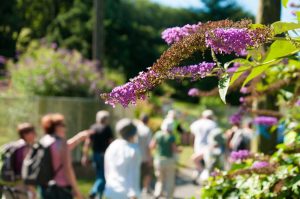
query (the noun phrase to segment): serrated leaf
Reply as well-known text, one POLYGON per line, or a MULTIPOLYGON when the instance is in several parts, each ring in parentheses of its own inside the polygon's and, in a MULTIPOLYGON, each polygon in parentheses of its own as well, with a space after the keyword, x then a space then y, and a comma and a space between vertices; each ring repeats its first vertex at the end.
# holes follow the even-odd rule
POLYGON ((282 57, 289 55, 298 51, 300 50, 295 46, 294 46, 292 42, 285 40, 278 40, 274 42, 273 43, 270 47, 267 53, 267 55, 264 61, 265 62, 271 61, 271 60, 282 57))
POLYGON ((220 97, 222 101, 226 104, 226 95, 230 84, 229 84, 230 82, 230 78, 228 74, 225 75, 220 79, 218 84, 219 92, 220 97))
POLYGON ((282 0, 282 5, 286 8, 289 1, 290 0, 282 0))
POLYGON ((283 22, 277 21, 279 22, 275 22, 271 25, 274 30, 275 35, 280 34, 284 32, 286 32, 290 30, 300 29, 298 28, 300 28, 300 24, 298 23, 287 22, 283 22))

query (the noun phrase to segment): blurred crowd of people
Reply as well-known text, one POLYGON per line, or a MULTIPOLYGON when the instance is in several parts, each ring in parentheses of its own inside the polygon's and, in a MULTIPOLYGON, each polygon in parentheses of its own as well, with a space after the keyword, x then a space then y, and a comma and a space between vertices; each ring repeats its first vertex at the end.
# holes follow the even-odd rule
POLYGON ((224 132, 219 126, 212 110, 206 110, 202 112, 201 117, 192 123, 189 130, 184 129, 178 119, 176 111, 170 110, 163 121, 159 131, 153 133, 149 126, 149 115, 142 114, 139 119, 124 118, 116 123, 115 132, 111 126, 110 112, 102 110, 97 113, 96 122, 87 130, 81 131, 68 140, 66 134, 66 125, 64 116, 60 114, 48 114, 42 117, 40 124, 45 134, 37 141, 35 127, 29 123, 21 123, 17 128, 20 139, 2 147, 1 187, 8 185, 16 190, 17 198, 34 198, 53 199, 84 198, 79 189, 72 162, 71 151, 82 142, 83 144, 81 163, 86 167, 91 159, 96 171, 96 179, 89 194, 89 198, 126 199, 133 199, 140 198, 143 194, 151 195, 155 198, 173 198, 176 176, 176 166, 181 150, 182 137, 189 132, 193 135, 194 149, 192 159, 195 165, 194 184, 200 184, 210 176, 215 169, 225 169, 228 165, 228 154, 232 151, 250 148, 250 142, 253 136, 253 131, 250 123, 240 124, 234 124, 232 128, 224 132), (152 189, 152 183, 155 178, 155 184, 152 189))

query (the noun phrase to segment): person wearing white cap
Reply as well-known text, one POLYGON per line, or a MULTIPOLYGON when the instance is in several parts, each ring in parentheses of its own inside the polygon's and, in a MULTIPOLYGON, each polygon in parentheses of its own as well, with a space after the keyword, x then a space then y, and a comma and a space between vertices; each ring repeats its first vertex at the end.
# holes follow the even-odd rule
POLYGON ((176 165, 175 154, 180 152, 176 145, 175 137, 172 132, 173 130, 173 125, 172 121, 164 121, 161 126, 161 131, 157 132, 152 140, 150 144, 150 148, 156 149, 154 160, 155 176, 156 174, 157 180, 155 186, 154 197, 158 198, 162 196, 164 189, 166 193, 166 198, 170 199, 174 197, 173 196, 175 185, 175 177, 176 165))
POLYGON ((209 153, 209 145, 208 140, 209 134, 213 129, 217 128, 217 124, 214 120, 214 114, 212 110, 204 110, 202 113, 202 117, 196 121, 191 124, 190 128, 191 132, 194 136, 194 153, 192 157, 196 167, 196 172, 195 181, 193 182, 197 183, 198 178, 200 175, 200 178, 204 180, 204 179, 208 178, 209 174, 208 175, 207 170, 204 170, 205 164, 205 160, 207 156, 209 153), (202 174, 200 172, 204 171, 202 174))
POLYGON ((135 137, 137 132, 137 128, 130 119, 125 118, 120 120, 116 125, 116 131, 120 137, 111 143, 111 144, 107 149, 105 155, 105 177, 106 179, 105 198, 110 199, 135 199, 140 198, 140 168, 142 159, 139 147, 135 142, 135 137))

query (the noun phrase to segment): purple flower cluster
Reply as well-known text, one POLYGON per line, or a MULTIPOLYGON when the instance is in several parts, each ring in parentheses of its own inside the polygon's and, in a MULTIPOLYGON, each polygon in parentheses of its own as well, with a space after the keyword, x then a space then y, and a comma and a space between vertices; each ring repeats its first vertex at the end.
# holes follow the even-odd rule
POLYGON ((247 150, 238 150, 240 151, 235 151, 231 152, 230 157, 231 160, 233 161, 237 161, 246 159, 250 157, 251 153, 247 150))
POLYGON ((256 43, 252 40, 251 35, 248 29, 244 28, 240 29, 236 28, 230 28, 226 29, 222 28, 218 28, 206 33, 206 43, 207 47, 211 47, 214 51, 214 52, 222 54, 230 54, 234 52, 236 55, 241 56, 245 56, 247 47, 256 45, 254 44, 256 43))
POLYGON ((184 66, 180 67, 174 67, 170 72, 168 75, 168 78, 171 79, 182 78, 189 77, 193 79, 194 80, 201 78, 203 78, 209 74, 212 70, 216 64, 214 63, 207 62, 203 62, 195 65, 184 66))
POLYGON ((296 106, 300 106, 300 99, 298 100, 297 100, 295 104, 296 106))
POLYGON ((234 125, 239 124, 241 123, 242 119, 243 116, 241 112, 240 111, 230 116, 229 119, 230 124, 234 125))
POLYGON ((153 84, 152 84, 151 80, 159 75, 152 70, 147 71, 149 72, 142 72, 136 77, 130 80, 130 81, 123 85, 115 88, 109 93, 106 100, 106 104, 111 104, 114 108, 116 104, 119 103, 124 107, 127 107, 130 103, 135 104, 137 100, 141 99, 142 100, 146 98, 146 97, 145 93, 149 90, 153 88, 153 84))
POLYGON ((276 125, 278 123, 278 119, 276 117, 264 116, 259 116, 254 119, 254 124, 262 125, 271 126, 276 125))
POLYGON ((6 62, 6 58, 4 56, 0 55, 0 64, 5 64, 6 62))
POLYGON ((259 169, 270 166, 270 163, 265 161, 260 161, 258 162, 254 162, 252 166, 253 169, 259 169))
POLYGON ((162 32, 162 39, 169 45, 179 41, 186 36, 187 36, 196 32, 199 27, 200 27, 201 23, 197 23, 199 24, 194 24, 192 25, 188 24, 182 27, 176 27, 168 28, 162 32))
POLYGON ((141 99, 145 99, 147 91, 151 90, 155 86, 154 82, 159 81, 166 79, 173 79, 189 77, 193 79, 202 78, 206 76, 212 70, 215 65, 215 63, 202 62, 202 63, 196 65, 177 67, 173 68, 167 75, 163 75, 150 69, 146 72, 142 72, 136 77, 132 79, 127 83, 121 86, 114 88, 106 97, 106 104, 110 104, 114 107, 119 102, 123 107, 127 107, 130 103, 135 104, 137 100, 141 99))
POLYGON ((194 97, 198 96, 199 94, 199 89, 195 88, 191 88, 188 92, 188 95, 194 97))

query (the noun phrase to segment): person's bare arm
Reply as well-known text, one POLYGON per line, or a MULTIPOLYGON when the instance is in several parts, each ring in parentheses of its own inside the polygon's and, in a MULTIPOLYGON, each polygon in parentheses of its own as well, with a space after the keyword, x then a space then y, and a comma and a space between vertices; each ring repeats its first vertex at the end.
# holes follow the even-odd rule
POLYGON ((152 139, 149 145, 149 148, 152 150, 156 148, 156 140, 154 139, 152 139))
POLYGON ((73 192, 74 192, 76 198, 81 199, 83 199, 83 197, 80 192, 77 183, 77 181, 74 170, 73 168, 71 154, 68 145, 66 144, 62 149, 61 154, 62 152, 62 162, 64 170, 64 172, 66 175, 72 187, 73 192))
POLYGON ((183 151, 175 144, 177 143, 173 143, 172 146, 172 151, 175 153, 180 153, 183 151))
POLYGON ((88 138, 93 132, 94 131, 88 130, 84 130, 86 131, 82 131, 78 133, 67 141, 68 147, 71 151, 79 144, 88 138))
POLYGON ((86 138, 84 144, 83 148, 83 152, 82 150, 83 154, 81 160, 81 164, 85 166, 86 164, 87 166, 88 158, 89 149, 91 144, 91 140, 88 136, 87 140, 86 138))

